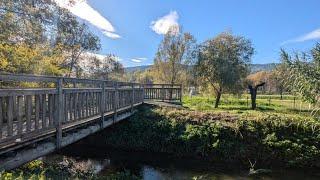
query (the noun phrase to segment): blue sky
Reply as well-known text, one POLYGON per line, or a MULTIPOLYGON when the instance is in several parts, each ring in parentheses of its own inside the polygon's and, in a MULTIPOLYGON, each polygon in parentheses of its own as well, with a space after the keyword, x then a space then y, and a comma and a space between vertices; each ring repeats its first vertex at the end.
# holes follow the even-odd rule
POLYGON ((291 52, 295 50, 309 50, 317 41, 320 41, 320 15, 319 10, 320 4, 319 0, 234 0, 133 0, 80 0, 84 5, 77 9, 69 9, 76 15, 85 21, 91 28, 101 39, 102 47, 100 54, 111 53, 117 55, 125 66, 134 66, 152 64, 158 46, 168 25, 172 24, 174 25, 179 24, 185 32, 189 32, 194 35, 198 42, 202 42, 224 31, 231 31, 235 34, 244 36, 252 41, 256 52, 253 58, 253 63, 265 63, 278 62, 280 47, 284 48, 291 52))

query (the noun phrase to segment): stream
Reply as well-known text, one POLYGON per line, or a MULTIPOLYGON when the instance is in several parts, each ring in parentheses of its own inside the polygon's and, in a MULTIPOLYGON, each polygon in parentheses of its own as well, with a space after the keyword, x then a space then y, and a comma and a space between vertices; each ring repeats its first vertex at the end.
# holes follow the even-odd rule
POLYGON ((92 169, 99 177, 109 173, 113 173, 127 171, 141 177, 145 180, 169 180, 208 179, 224 179, 228 180, 243 179, 289 179, 293 180, 310 179, 320 179, 320 172, 307 172, 303 170, 290 170, 292 171, 284 170, 274 170, 270 173, 252 177, 248 175, 249 170, 243 170, 231 168, 226 168, 225 165, 221 166, 204 163, 195 160, 187 159, 181 159, 173 158, 167 155, 137 152, 131 152, 109 148, 100 148, 94 147, 81 143, 77 143, 64 148, 61 152, 49 155, 43 158, 46 161, 53 161, 56 163, 62 163, 71 162, 81 169, 92 169))

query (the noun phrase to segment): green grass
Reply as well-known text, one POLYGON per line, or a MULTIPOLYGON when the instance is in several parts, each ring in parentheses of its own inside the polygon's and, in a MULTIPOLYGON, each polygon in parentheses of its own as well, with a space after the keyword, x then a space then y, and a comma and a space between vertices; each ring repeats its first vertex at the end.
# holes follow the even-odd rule
MULTIPOLYGON (((206 97, 204 96, 194 96, 191 98, 188 96, 184 96, 182 101, 184 106, 192 110, 202 111, 206 111, 223 112, 234 114, 240 114, 246 116, 256 116, 260 114, 264 114, 268 113, 289 115, 296 116, 306 117, 310 117, 313 115, 311 114, 313 107, 307 103, 302 101, 301 98, 290 95, 284 95, 282 101, 279 95, 257 95, 257 110, 251 110, 251 101, 249 95, 235 96, 236 95, 223 94, 220 103, 219 108, 214 108, 215 98, 211 96, 206 97)), ((317 113, 315 117, 320 116, 317 113)))

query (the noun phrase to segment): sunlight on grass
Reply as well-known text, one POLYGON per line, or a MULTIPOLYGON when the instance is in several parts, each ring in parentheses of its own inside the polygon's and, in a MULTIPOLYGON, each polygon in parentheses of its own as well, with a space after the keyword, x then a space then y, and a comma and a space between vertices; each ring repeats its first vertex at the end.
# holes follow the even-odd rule
POLYGON ((251 105, 250 96, 246 94, 241 96, 232 95, 228 94, 224 94, 221 99, 220 103, 219 108, 214 108, 215 98, 211 96, 192 96, 194 97, 184 96, 183 99, 183 106, 184 106, 193 110, 202 111, 227 112, 227 113, 236 114, 253 117, 262 114, 266 114, 268 113, 298 116, 304 117, 303 116, 311 117, 312 107, 309 103, 304 102, 298 97, 291 95, 283 95, 282 100, 280 95, 257 95, 257 110, 251 110, 251 105))

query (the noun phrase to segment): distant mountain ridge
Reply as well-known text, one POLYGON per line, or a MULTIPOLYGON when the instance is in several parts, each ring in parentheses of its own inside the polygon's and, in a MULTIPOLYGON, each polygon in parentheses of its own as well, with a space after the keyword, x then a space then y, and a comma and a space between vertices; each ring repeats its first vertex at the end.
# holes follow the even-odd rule
POLYGON ((144 65, 140 66, 128 67, 125 68, 125 72, 131 73, 137 71, 143 71, 153 66, 151 65, 144 65))
MULTIPOLYGON (((260 71, 271 71, 279 64, 277 63, 267 63, 265 64, 252 64, 250 65, 251 73, 254 73, 260 71)), ((143 66, 139 66, 129 67, 125 68, 125 72, 132 73, 138 71, 145 71, 147 69, 152 67, 152 65, 141 65, 143 66)))
POLYGON ((277 65, 279 65, 279 63, 269 63, 265 64, 251 64, 250 70, 251 68, 251 73, 254 73, 260 71, 271 71, 276 68, 277 65))

